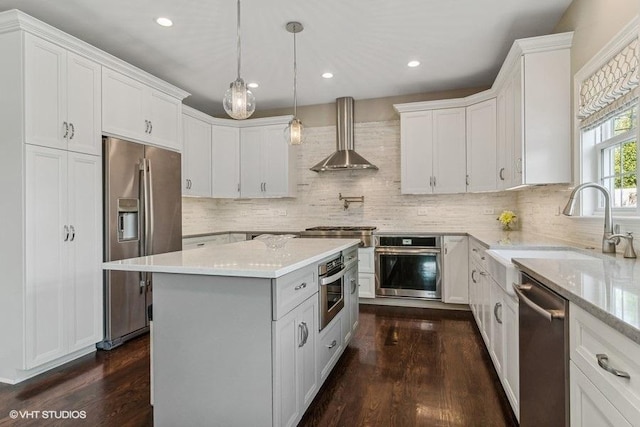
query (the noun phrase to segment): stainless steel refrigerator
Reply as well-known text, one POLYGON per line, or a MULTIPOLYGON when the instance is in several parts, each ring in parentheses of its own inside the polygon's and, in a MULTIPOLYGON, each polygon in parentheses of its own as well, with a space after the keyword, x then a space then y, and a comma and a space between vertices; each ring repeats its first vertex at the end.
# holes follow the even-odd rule
MULTIPOLYGON (((110 261, 182 250, 181 188, 181 157, 179 153, 114 138, 103 138, 104 228, 104 261, 110 261)), ((106 271, 104 275, 105 309, 105 338, 97 347, 107 350, 117 346, 129 339, 149 331, 149 308, 152 302, 152 290, 153 282, 151 273, 114 271, 106 271)))

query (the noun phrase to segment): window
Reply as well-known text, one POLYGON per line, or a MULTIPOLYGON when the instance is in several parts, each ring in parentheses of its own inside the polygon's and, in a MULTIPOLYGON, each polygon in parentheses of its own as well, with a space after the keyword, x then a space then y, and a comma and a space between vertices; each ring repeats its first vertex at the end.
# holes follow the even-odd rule
MULTIPOLYGON (((637 197, 638 193, 637 176, 638 172, 637 165, 638 150, 637 141, 637 106, 633 106, 609 119, 599 125, 591 131, 596 142, 596 151, 598 158, 598 182, 609 190, 612 200, 612 207, 618 209, 638 208, 637 197)), ((603 198, 600 197, 598 208, 603 208, 603 198)))
MULTIPOLYGON (((640 96, 640 43, 638 37, 638 20, 634 19, 599 53, 575 75, 577 127, 580 135, 578 151, 580 158, 580 182, 596 182, 608 189, 611 196, 611 207, 616 211, 616 215, 627 215, 640 216, 640 206, 638 202, 638 168, 637 161, 639 153, 638 140, 638 108, 640 96)), ((604 196, 599 192, 585 192, 581 195, 582 215, 601 214, 604 207, 604 196)))

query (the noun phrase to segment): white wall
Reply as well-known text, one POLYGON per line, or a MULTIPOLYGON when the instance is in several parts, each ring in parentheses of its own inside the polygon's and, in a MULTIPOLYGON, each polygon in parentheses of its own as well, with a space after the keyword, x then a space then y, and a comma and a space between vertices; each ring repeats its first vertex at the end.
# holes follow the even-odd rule
POLYGON ((226 230, 248 231, 272 230, 293 231, 319 225, 373 225, 382 230, 407 231, 466 231, 472 229, 500 229, 496 218, 502 209, 515 209, 517 194, 512 192, 498 193, 444 195, 400 195, 400 127, 399 120, 378 122, 356 123, 355 128, 355 147, 357 152, 379 167, 378 171, 364 170, 358 171, 317 173, 307 170, 335 150, 335 126, 328 126, 307 128, 307 142, 298 148, 298 196, 293 199, 267 199, 235 200, 183 198, 183 233, 187 235, 226 230), (365 204, 353 203, 346 211, 338 198, 339 192, 346 196, 365 196, 365 204), (428 216, 417 216, 418 207, 427 208, 428 216), (496 214, 488 215, 482 214, 484 208, 493 208, 496 214), (277 216, 281 211, 286 211, 286 216, 277 216))

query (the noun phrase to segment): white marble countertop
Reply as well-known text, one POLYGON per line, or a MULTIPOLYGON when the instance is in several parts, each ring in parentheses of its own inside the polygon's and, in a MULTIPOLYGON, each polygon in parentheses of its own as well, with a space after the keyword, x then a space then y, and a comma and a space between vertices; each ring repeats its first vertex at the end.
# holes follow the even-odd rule
POLYGON ((319 239, 309 238, 301 239, 295 238, 287 241, 284 247, 276 250, 270 249, 261 241, 254 240, 193 249, 156 255, 103 263, 103 269, 108 270, 140 271, 149 272, 224 276, 276 278, 323 259, 333 254, 352 247, 358 247, 360 239, 319 239))
POLYGON ((631 339, 640 344, 640 264, 635 260, 624 259, 620 254, 616 257, 608 255, 590 260, 516 259, 512 261, 521 270, 540 282, 553 291, 582 308, 631 339))

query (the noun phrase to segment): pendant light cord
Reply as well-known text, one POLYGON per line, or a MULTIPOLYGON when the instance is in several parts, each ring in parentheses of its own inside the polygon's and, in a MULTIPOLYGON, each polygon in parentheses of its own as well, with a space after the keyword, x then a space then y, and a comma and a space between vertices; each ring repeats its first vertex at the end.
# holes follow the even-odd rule
POLYGON ((296 37, 296 33, 295 31, 293 35, 294 37, 294 89, 294 118, 297 118, 297 58, 296 37))
POLYGON ((237 3, 237 51, 238 55, 237 60, 237 78, 240 79, 241 71, 241 26, 240 28, 241 13, 240 0, 238 0, 237 3))

